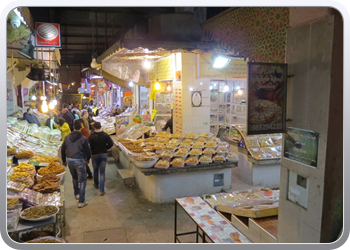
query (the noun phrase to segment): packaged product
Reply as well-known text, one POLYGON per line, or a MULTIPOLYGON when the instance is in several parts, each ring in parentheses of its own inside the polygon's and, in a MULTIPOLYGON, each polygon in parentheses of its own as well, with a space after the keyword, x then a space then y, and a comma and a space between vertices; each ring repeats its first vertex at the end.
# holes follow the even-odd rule
POLYGON ((170 163, 172 166, 184 166, 185 161, 184 159, 180 157, 177 157, 173 159, 170 163))
POLYGON ((175 152, 174 156, 185 157, 188 155, 188 150, 184 148, 180 148, 175 152))
POLYGON ((216 151, 217 154, 225 154, 229 152, 227 147, 221 146, 217 148, 216 151))
POLYGON ((186 135, 185 138, 188 139, 197 139, 198 138, 198 134, 196 133, 190 133, 186 135))
POLYGON ((211 155, 206 155, 204 154, 199 158, 199 162, 203 163, 207 163, 207 164, 212 162, 212 158, 211 155))
POLYGON ((210 148, 208 147, 212 148, 216 148, 217 147, 217 143, 213 141, 207 141, 207 143, 205 145, 206 148, 210 148))
POLYGON ((215 148, 205 148, 203 152, 203 154, 214 155, 216 152, 215 148))
POLYGON ((197 156, 189 156, 185 161, 186 164, 189 165, 197 165, 199 163, 198 158, 197 156))
POLYGON ((168 160, 164 159, 160 159, 155 165, 154 167, 156 168, 160 168, 164 169, 169 168, 170 163, 169 162, 168 160))
POLYGON ((191 155, 198 155, 196 156, 201 155, 202 155, 202 150, 197 148, 192 148, 192 150, 188 153, 191 155))
POLYGON ((217 154, 213 156, 213 161, 216 162, 222 162, 226 160, 225 156, 222 154, 217 154))

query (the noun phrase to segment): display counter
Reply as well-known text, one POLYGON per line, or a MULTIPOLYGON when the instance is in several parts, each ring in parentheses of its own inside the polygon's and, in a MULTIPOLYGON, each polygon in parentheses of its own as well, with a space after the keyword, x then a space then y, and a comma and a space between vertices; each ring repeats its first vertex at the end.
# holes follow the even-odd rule
MULTIPOLYGON (((159 203, 166 203, 171 202, 178 197, 201 195, 207 193, 215 193, 231 187, 231 175, 232 169, 237 167, 238 159, 237 155, 228 151, 228 143, 219 141, 221 140, 209 134, 196 135, 193 133, 185 136, 181 135, 172 135, 165 131, 158 133, 155 137, 151 138, 135 140, 134 131, 130 130, 125 134, 129 137, 134 137, 133 140, 121 138, 114 140, 119 156, 119 166, 124 169, 127 169, 134 177, 137 184, 147 199, 152 202, 159 203)), ((136 131, 140 131, 141 127, 137 127, 136 131)))
POLYGON ((232 171, 233 175, 246 182, 251 185, 272 188, 279 188, 280 180, 280 168, 282 144, 282 134, 273 134, 251 135, 246 135, 246 129, 244 125, 232 125, 228 141, 230 144, 230 150, 234 152, 238 155, 239 159, 238 167, 232 171))

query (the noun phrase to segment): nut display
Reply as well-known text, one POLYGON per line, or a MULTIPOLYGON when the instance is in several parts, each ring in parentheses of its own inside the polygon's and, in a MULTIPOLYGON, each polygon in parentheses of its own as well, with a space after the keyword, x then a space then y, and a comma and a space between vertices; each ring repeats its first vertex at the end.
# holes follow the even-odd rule
POLYGON ((170 163, 169 162, 168 160, 164 159, 160 159, 155 165, 154 167, 157 168, 168 168, 170 163))
POLYGON ((44 176, 40 177, 36 177, 37 183, 41 183, 45 181, 54 182, 58 182, 60 179, 60 177, 54 174, 45 174, 44 176))
POLYGON ((224 156, 225 155, 219 154, 215 154, 217 155, 213 156, 213 161, 225 161, 226 160, 224 156))
POLYGON ((214 155, 216 152, 215 148, 205 148, 203 152, 203 154, 214 155))
POLYGON ((58 211, 58 208, 55 206, 35 206, 26 209, 21 213, 21 217, 27 219, 34 219, 46 217, 50 216, 54 214, 58 211))
POLYGON ((16 148, 7 148, 7 156, 12 155, 14 155, 16 152, 16 148))
POLYGON ((185 162, 183 158, 177 157, 173 159, 170 164, 173 165, 184 165, 185 162))
POLYGON ((188 153, 191 155, 202 155, 202 150, 200 149, 194 148, 188 153))
POLYGON ((197 142, 201 142, 205 143, 207 140, 205 137, 200 137, 195 141, 197 142))
POLYGON ((14 207, 19 204, 19 199, 17 198, 7 198, 7 207, 14 207))
POLYGON ((35 156, 31 158, 31 161, 43 163, 48 163, 52 161, 56 162, 60 162, 62 160, 59 157, 55 156, 39 155, 35 155, 35 156))
POLYGON ((57 182, 47 181, 49 180, 45 180, 33 186, 33 190, 42 193, 50 193, 54 192, 58 190, 58 184, 57 182))
POLYGON ((220 146, 222 147, 218 147, 216 150, 216 154, 217 153, 221 154, 228 153, 228 148, 223 146, 220 146))
POLYGON ((184 148, 180 148, 175 152, 174 156, 179 156, 184 157, 188 155, 188 150, 184 148))
POLYGON ((206 162, 207 163, 212 162, 212 160, 211 155, 202 155, 199 159, 200 162, 206 162))
POLYGON ((48 166, 40 168, 37 172, 38 172, 38 174, 42 176, 46 174, 60 174, 66 171, 65 167, 58 164, 54 162, 50 162, 48 166))
POLYGON ((186 135, 185 138, 194 139, 198 138, 198 134, 194 133, 190 133, 186 135))
POLYGON ((207 141, 207 144, 206 142, 205 147, 209 147, 216 148, 217 146, 216 142, 212 141, 207 141))
POLYGON ((199 162, 198 163, 198 158, 195 156, 191 156, 187 158, 185 162, 185 163, 194 164, 198 164, 199 162))

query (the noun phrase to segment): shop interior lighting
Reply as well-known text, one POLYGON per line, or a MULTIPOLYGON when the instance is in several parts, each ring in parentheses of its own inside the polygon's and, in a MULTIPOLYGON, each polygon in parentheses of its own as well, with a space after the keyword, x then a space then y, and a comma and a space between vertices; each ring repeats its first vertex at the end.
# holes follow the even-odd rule
POLYGON ((243 93, 243 91, 239 89, 237 93, 238 95, 242 95, 243 93))
POLYGON ((37 99, 35 95, 34 94, 31 98, 31 100, 35 101, 37 99))
POLYGON ((157 78, 155 85, 155 88, 157 91, 160 90, 160 84, 157 78))
POLYGON ((133 87, 133 85, 134 85, 132 81, 130 81, 128 85, 131 87, 133 87))
POLYGON ((97 68, 98 64, 97 63, 96 58, 92 58, 92 62, 90 63, 90 67, 93 68, 97 68))
POLYGON ((57 104, 57 100, 55 99, 53 99, 52 102, 56 107, 57 104))
POLYGON ((83 99, 86 99, 85 95, 84 97, 83 95, 83 99))
POLYGON ((104 77, 99 75, 98 75, 94 75, 90 78, 93 79, 101 79, 104 77))
POLYGON ((231 60, 231 59, 225 56, 221 55, 216 55, 215 57, 214 55, 212 67, 218 69, 223 68, 227 66, 231 60))
POLYGON ((152 67, 153 69, 154 64, 151 60, 147 59, 145 59, 142 61, 142 65, 141 65, 143 69, 147 70, 147 71, 151 69, 152 67))
POLYGON ((225 84, 223 91, 225 92, 229 91, 229 87, 226 85, 225 84))
POLYGON ((167 86, 167 91, 171 91, 172 89, 169 83, 167 86))
POLYGON ((201 85, 204 83, 200 82, 200 86, 201 85))
POLYGON ((42 112, 46 113, 47 111, 48 113, 48 106, 46 100, 44 100, 42 104, 42 108, 41 106, 42 112))
POLYGON ((74 86, 75 82, 72 82, 71 85, 74 86))
POLYGON ((93 84, 92 83, 91 87, 95 87, 97 85, 93 84))
POLYGON ((210 90, 214 89, 212 88, 214 87, 210 86, 210 90))
POLYGON ((189 87, 189 90, 192 91, 193 91, 193 87, 189 87))
POLYGON ((52 101, 48 104, 50 105, 48 106, 50 110, 54 109, 55 107, 54 103, 52 101))
POLYGON ((46 101, 46 96, 41 96, 40 99, 44 101, 46 101))
POLYGON ((48 87, 51 89, 52 89, 52 86, 48 87))

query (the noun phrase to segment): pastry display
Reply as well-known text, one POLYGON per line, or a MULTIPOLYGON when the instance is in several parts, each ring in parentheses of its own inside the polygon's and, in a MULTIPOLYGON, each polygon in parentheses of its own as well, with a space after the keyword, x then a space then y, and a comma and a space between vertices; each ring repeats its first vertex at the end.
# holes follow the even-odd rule
POLYGON ((226 156, 226 160, 229 161, 238 161, 239 159, 236 153, 232 152, 228 153, 226 156))
POLYGON ((214 155, 216 152, 215 148, 205 148, 203 152, 203 154, 214 155))
POLYGON ((229 152, 227 147, 221 146, 216 149, 216 153, 220 154, 224 154, 229 152))
POLYGON ((223 154, 217 154, 213 156, 213 161, 221 161, 219 162, 224 161, 226 160, 226 159, 223 154))
POLYGON ((10 190, 19 192, 24 191, 22 190, 27 187, 26 186, 24 183, 13 181, 8 181, 7 184, 7 189, 10 190))
POLYGON ((42 193, 51 193, 59 190, 57 182, 47 181, 49 180, 45 180, 33 186, 33 190, 42 193))
POLYGON ((205 145, 206 148, 210 148, 208 147, 212 148, 216 148, 217 146, 216 142, 212 141, 207 141, 207 143, 205 145))
POLYGON ((198 158, 197 156, 191 156, 187 158, 185 162, 187 164, 193 165, 197 165, 199 163, 198 158))
POLYGON ((207 140, 205 137, 200 137, 195 141, 197 142, 201 142, 205 143, 207 140))
POLYGON ((188 139, 194 139, 198 138, 198 134, 194 133, 190 133, 186 135, 185 138, 188 139))
POLYGON ((272 140, 269 136, 259 136, 258 138, 260 147, 267 147, 274 146, 274 144, 272 140))
POLYGON ((177 147, 176 145, 168 144, 165 146, 165 149, 174 151, 177 147))
POLYGON ((221 141, 217 143, 218 147, 229 147, 229 143, 225 141, 221 141))
POLYGON ((182 133, 174 133, 172 136, 172 138, 180 139, 184 138, 183 137, 182 133))
POLYGON ((183 166, 185 162, 186 161, 182 158, 178 157, 174 158, 170 163, 172 165, 179 166, 183 166))
POLYGON ((202 133, 198 135, 200 136, 198 137, 205 137, 207 138, 213 135, 210 133, 202 133))
POLYGON ((36 170, 34 165, 26 163, 19 163, 19 165, 18 166, 13 168, 14 173, 21 172, 25 172, 29 174, 30 176, 34 177, 36 173, 36 170))
POLYGON ((54 174, 45 174, 44 176, 40 177, 36 177, 37 183, 41 183, 45 181, 53 182, 57 182, 60 181, 60 177, 54 174))
POLYGON ((180 144, 178 148, 183 148, 187 150, 188 151, 192 150, 191 149, 191 146, 187 144, 180 144))
POLYGON ((63 241, 58 238, 57 238, 50 236, 45 236, 47 237, 42 237, 31 240, 26 242, 27 243, 64 243, 64 241, 63 241))
POLYGON ((156 137, 167 137, 171 138, 172 136, 170 132, 168 131, 162 131, 158 133, 157 132, 156 137))
POLYGON ((211 155, 205 155, 203 154, 199 159, 200 162, 207 163, 211 163, 212 162, 212 158, 211 155))
POLYGON ((170 150, 165 150, 160 154, 159 158, 172 158, 174 154, 174 152, 170 150))
POLYGON ((217 143, 221 141, 220 138, 215 137, 211 137, 210 140, 209 138, 207 142, 212 142, 217 143))
POLYGON ((196 141, 192 146, 192 148, 197 148, 202 149, 204 146, 204 142, 200 142, 196 141))
POLYGON ((168 142, 167 143, 167 144, 172 145, 176 145, 176 146, 180 144, 181 142, 181 140, 179 139, 172 139, 168 142))
POLYGON ((156 168, 160 168, 164 169, 168 168, 170 164, 168 160, 165 159, 162 159, 158 160, 158 161, 154 167, 156 168))
POLYGON ((188 154, 188 150, 184 148, 180 148, 175 152, 174 156, 186 157, 188 154))
POLYGON ((14 207, 19 204, 19 199, 17 198, 7 198, 7 205, 8 209, 10 207, 14 207))
POLYGON ((190 145, 194 144, 195 141, 192 139, 187 139, 189 138, 185 139, 180 143, 182 144, 186 144, 190 145))
POLYGON ((200 149, 194 148, 188 153, 191 155, 202 155, 202 150, 200 149))

